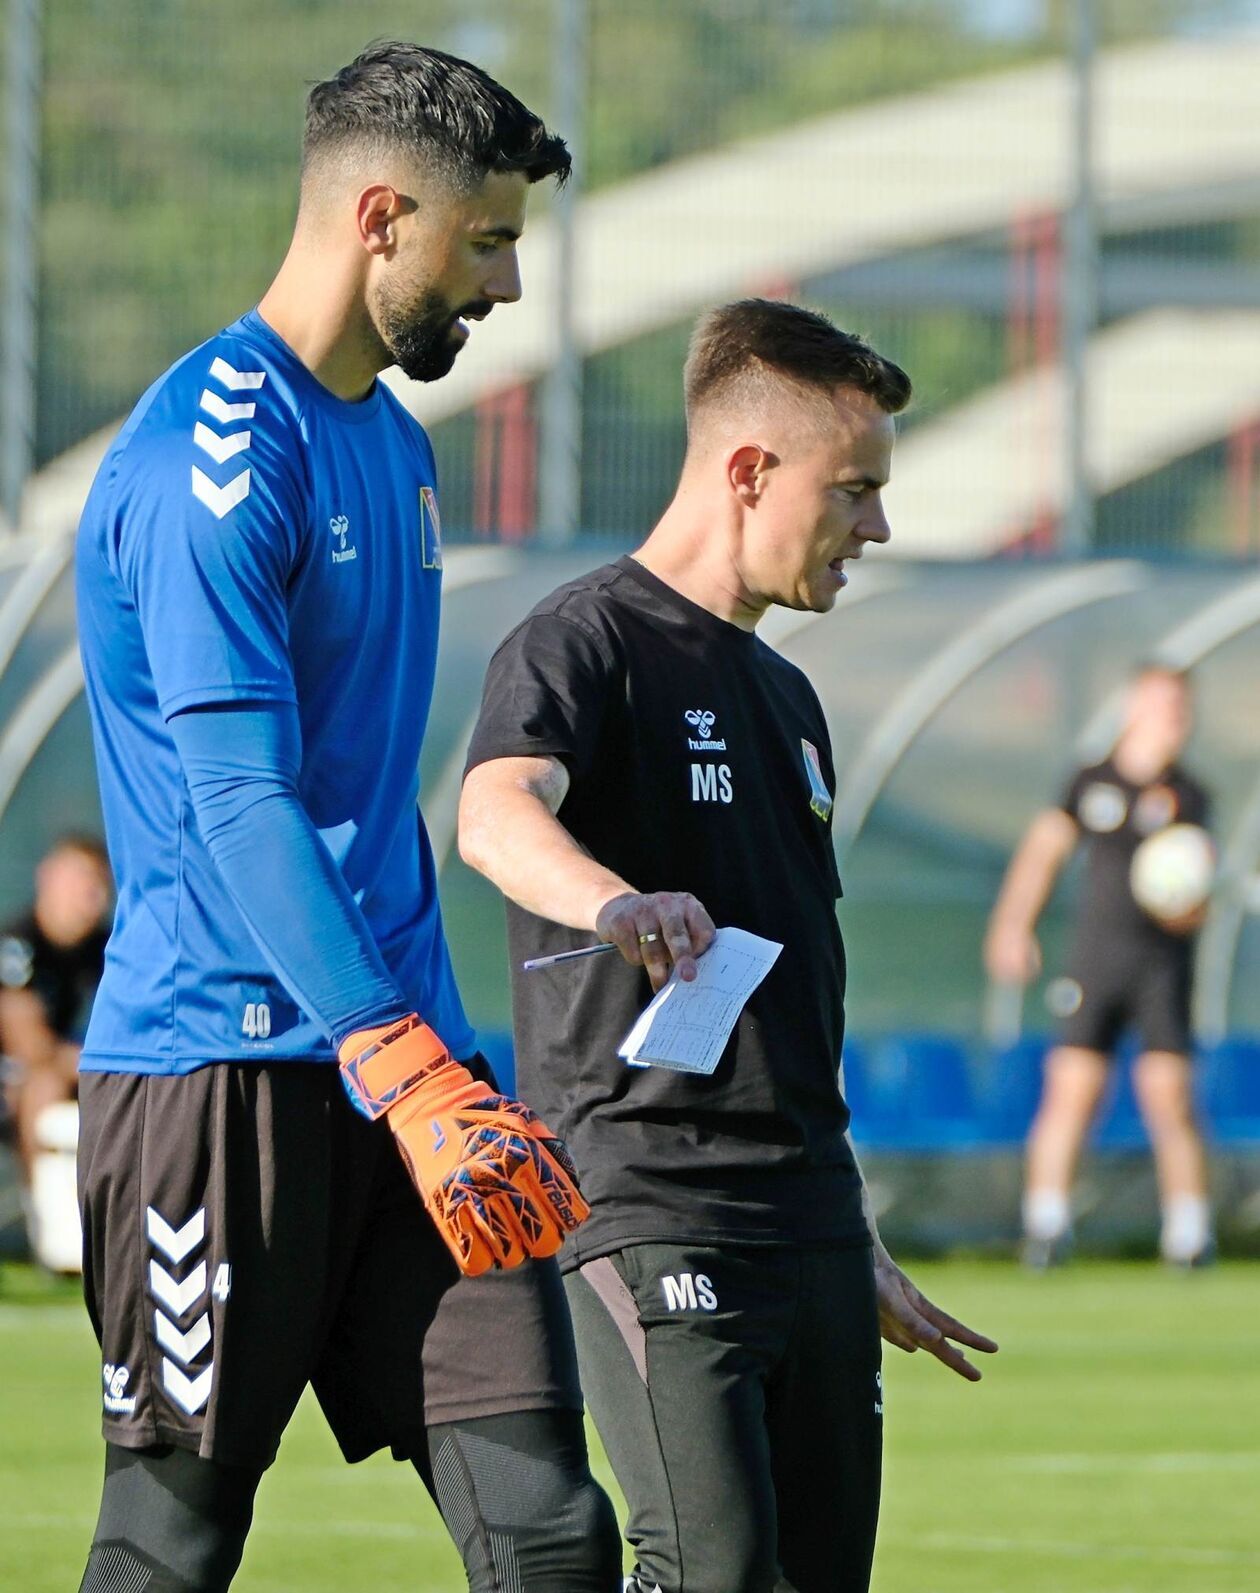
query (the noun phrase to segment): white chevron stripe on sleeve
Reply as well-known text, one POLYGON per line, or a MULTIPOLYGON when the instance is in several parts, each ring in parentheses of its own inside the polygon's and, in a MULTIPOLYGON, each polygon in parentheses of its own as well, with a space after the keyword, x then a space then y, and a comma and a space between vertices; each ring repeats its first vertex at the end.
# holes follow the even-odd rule
POLYGON ((176 1317, 182 1317, 205 1293, 207 1278, 207 1267, 203 1259, 182 1282, 177 1282, 157 1261, 149 1260, 149 1285, 151 1294, 176 1317))
POLYGON ((164 1357, 162 1364, 163 1385, 169 1397, 190 1415, 197 1414, 206 1404, 210 1394, 213 1372, 213 1361, 196 1378, 190 1379, 168 1358, 164 1357))
POLYGON ((207 506, 220 520, 246 497, 250 490, 250 469, 246 468, 220 488, 195 464, 192 468, 192 489, 194 496, 207 506))
POLYGON ((160 1347, 175 1357, 185 1366, 209 1343, 211 1335, 210 1316, 208 1310, 197 1317, 187 1332, 181 1332, 171 1320, 160 1310, 154 1310, 154 1332, 160 1347))
POLYGON ((221 423, 252 419, 255 414, 257 405, 253 402, 229 403, 220 396, 208 389, 203 389, 199 399, 200 407, 221 423))
POLYGON ((220 357, 216 357, 211 366, 209 375, 232 391, 256 389, 261 388, 266 378, 266 373, 262 371, 239 371, 220 357))
POLYGON ((165 1254, 171 1262, 178 1264, 204 1239, 206 1228, 205 1207, 200 1208, 179 1230, 174 1229, 153 1206, 147 1206, 146 1211, 146 1232, 151 1243, 165 1254))
POLYGON ((251 432, 247 430, 221 436, 199 420, 194 426, 194 443, 221 465, 237 453, 249 448, 251 441, 251 432))

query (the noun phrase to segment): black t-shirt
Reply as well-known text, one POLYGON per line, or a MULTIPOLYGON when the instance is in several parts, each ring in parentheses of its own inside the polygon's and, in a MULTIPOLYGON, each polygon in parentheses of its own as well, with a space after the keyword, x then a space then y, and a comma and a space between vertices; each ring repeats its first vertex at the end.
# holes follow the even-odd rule
POLYGON ((63 1040, 82 1043, 93 999, 102 974, 108 931, 102 928, 70 946, 56 944, 42 932, 33 913, 29 911, 0 932, 0 988, 29 989, 41 1000, 49 1027, 63 1040))
POLYGON ((844 1026, 845 959, 834 903, 841 890, 831 842, 830 806, 835 780, 826 725, 816 695, 802 672, 752 635, 694 605, 628 557, 558 589, 507 638, 491 661, 468 767, 500 757, 552 755, 564 763, 572 781, 558 818, 590 854, 642 890, 690 891, 720 925, 733 925, 782 943, 784 950, 744 1010, 714 1074, 704 1077, 626 1065, 616 1051, 651 994, 646 974, 612 955, 524 974, 521 961, 591 943, 590 933, 565 928, 508 905, 518 1077, 522 1095, 569 1144, 594 1213, 565 1249, 569 1267, 633 1241, 667 1239, 855 1243, 868 1239, 837 1073, 844 1026))
POLYGON ((1150 835, 1174 823, 1208 824, 1210 803, 1205 789, 1177 763, 1143 786, 1125 778, 1110 758, 1079 770, 1070 780, 1060 805, 1082 830, 1085 842, 1085 876, 1076 934, 1077 950, 1097 948, 1188 955, 1192 937, 1170 934, 1137 905, 1128 880, 1135 849, 1150 835))

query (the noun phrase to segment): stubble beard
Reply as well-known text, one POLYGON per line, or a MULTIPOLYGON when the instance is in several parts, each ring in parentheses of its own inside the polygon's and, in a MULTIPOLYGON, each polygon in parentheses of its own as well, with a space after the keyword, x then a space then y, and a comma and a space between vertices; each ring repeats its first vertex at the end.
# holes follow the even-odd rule
POLYGON ((394 363, 410 380, 429 382, 442 378, 451 370, 461 345, 452 335, 457 315, 440 295, 432 290, 426 292, 417 305, 404 308, 386 288, 382 287, 378 301, 378 328, 381 339, 394 363))

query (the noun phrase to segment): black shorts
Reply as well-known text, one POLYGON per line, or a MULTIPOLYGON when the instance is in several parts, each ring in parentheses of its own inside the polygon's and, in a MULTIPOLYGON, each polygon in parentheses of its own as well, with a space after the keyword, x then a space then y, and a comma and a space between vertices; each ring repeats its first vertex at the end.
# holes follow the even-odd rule
POLYGON ((1110 1054, 1125 1031, 1135 1029, 1141 1050, 1189 1055, 1192 1048, 1191 1021, 1192 956, 1189 945, 1155 946, 1082 943, 1075 949, 1065 976, 1051 988, 1060 999, 1059 1043, 1110 1054))
POLYGON ((310 1382, 348 1461, 388 1446, 399 1456, 423 1455, 426 1425, 532 1409, 581 1408, 570 1324, 557 1268, 545 1261, 471 1280, 460 1276, 409 1180, 386 1123, 370 1123, 351 1108, 334 1067, 316 1064, 242 1065, 224 1062, 178 1077, 90 1073, 82 1075, 79 1186, 83 1214, 85 1297, 103 1355, 103 1432, 107 1441, 130 1448, 168 1442, 229 1464, 267 1466, 305 1386, 310 1382))
POLYGON ((638 1562, 636 1589, 727 1589, 790 1586, 799 1593, 859 1593, 868 1587, 879 1507, 883 1416, 881 1350, 870 1248, 639 1244, 586 1264, 565 1276, 588 1403, 629 1508, 628 1535, 638 1562))

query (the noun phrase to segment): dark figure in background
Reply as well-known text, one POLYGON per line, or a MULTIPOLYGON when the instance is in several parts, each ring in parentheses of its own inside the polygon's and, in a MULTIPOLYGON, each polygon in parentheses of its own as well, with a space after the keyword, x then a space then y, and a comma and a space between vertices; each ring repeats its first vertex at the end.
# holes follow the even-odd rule
POLYGON ((1037 815, 1013 857, 992 915, 985 945, 986 966, 994 981, 1021 986, 1036 977, 1042 964, 1035 925, 1063 867, 1079 845, 1085 847, 1086 875, 1067 968, 1050 990, 1061 1024, 1058 1042, 1047 1060, 1043 1097, 1029 1136, 1023 1213, 1025 1261, 1040 1267, 1065 1258, 1071 1242, 1071 1189, 1083 1142, 1106 1087, 1108 1061, 1126 1028, 1136 1029, 1141 1049, 1134 1071, 1134 1090, 1154 1149, 1162 1210, 1161 1253, 1170 1264, 1193 1265, 1209 1260, 1213 1250, 1205 1149, 1195 1116, 1191 1084, 1191 988, 1194 936, 1205 914, 1202 906, 1174 921, 1158 921, 1138 906, 1129 881, 1132 858, 1144 839, 1177 822, 1207 827, 1210 805, 1206 791, 1178 762, 1193 728, 1193 703, 1188 680, 1174 669, 1154 665, 1139 671, 1130 688, 1122 731, 1108 759, 1075 773, 1060 804, 1037 815))
POLYGON ((6 1062, 6 1108, 13 1127, 23 1188, 24 1211, 32 1254, 41 1264, 56 1272, 77 1272, 81 1265, 81 1237, 74 1182, 79 1054, 103 966, 112 883, 104 845, 92 835, 68 834, 56 840, 36 867, 34 899, 30 908, 7 926, 0 937, 0 1051, 6 1062))

